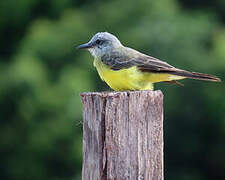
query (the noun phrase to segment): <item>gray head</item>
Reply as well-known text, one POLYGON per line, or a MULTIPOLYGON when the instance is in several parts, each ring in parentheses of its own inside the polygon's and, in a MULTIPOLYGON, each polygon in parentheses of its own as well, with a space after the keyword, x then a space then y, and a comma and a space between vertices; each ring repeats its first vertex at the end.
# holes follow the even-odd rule
POLYGON ((96 34, 95 34, 89 42, 81 45, 76 48, 81 49, 88 49, 94 57, 100 57, 106 54, 111 52, 112 50, 121 46, 123 46, 122 45, 118 39, 113 35, 107 32, 100 32, 96 34))

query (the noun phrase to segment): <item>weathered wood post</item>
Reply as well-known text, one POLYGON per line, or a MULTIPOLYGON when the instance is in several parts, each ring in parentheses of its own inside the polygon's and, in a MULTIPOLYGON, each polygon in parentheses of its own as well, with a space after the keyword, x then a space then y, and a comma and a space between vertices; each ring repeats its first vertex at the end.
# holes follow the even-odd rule
POLYGON ((81 94, 83 106, 83 160, 82 179, 85 180, 163 180, 163 95, 161 91, 129 91, 127 92, 121 92, 83 93, 81 94))

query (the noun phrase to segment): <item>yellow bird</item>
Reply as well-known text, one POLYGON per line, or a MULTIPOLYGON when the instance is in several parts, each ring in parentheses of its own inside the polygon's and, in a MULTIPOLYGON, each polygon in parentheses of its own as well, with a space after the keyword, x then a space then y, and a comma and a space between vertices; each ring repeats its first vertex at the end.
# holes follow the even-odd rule
POLYGON ((95 34, 89 42, 81 45, 76 48, 81 49, 88 49, 94 57, 94 64, 102 80, 106 82, 111 88, 117 91, 132 90, 153 90, 153 83, 162 82, 168 82, 176 84, 182 84, 176 81, 187 78, 219 82, 221 80, 214 76, 206 74, 191 72, 173 67, 167 63, 156 58, 146 55, 128 47, 123 46, 119 40, 113 35, 107 32, 100 32, 95 34))

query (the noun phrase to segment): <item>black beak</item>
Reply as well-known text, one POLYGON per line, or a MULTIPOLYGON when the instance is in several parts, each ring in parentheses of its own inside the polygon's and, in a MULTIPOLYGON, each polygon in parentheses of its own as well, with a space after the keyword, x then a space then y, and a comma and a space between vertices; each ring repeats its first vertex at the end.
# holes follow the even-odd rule
POLYGON ((92 43, 89 42, 78 46, 77 45, 77 49, 83 49, 92 48, 93 47, 92 43))

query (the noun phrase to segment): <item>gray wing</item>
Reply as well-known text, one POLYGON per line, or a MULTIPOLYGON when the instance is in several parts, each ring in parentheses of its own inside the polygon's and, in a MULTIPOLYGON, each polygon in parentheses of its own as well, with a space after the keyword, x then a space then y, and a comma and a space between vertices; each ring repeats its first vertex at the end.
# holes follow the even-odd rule
POLYGON ((111 69, 116 70, 125 69, 133 66, 137 66, 141 71, 158 72, 169 71, 177 69, 165 62, 150 56, 145 55, 134 50, 129 48, 128 50, 122 53, 120 52, 114 52, 109 55, 105 55, 101 58, 102 62, 111 68, 111 69))

